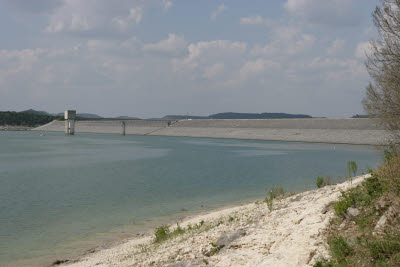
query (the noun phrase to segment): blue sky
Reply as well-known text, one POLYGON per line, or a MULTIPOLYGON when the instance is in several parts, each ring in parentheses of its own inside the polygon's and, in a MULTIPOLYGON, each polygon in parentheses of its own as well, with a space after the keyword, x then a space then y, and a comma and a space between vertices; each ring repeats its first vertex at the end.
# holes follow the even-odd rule
POLYGON ((30 108, 55 112, 70 108, 106 116, 128 115, 146 118, 172 114, 208 115, 219 112, 280 112, 309 114, 314 116, 343 117, 363 113, 361 103, 369 78, 364 66, 365 55, 369 50, 368 41, 377 37, 371 18, 371 13, 380 0, 236 0, 228 1, 206 0, 202 1, 186 0, 2 0, 0 4, 0 110, 22 110, 30 108))

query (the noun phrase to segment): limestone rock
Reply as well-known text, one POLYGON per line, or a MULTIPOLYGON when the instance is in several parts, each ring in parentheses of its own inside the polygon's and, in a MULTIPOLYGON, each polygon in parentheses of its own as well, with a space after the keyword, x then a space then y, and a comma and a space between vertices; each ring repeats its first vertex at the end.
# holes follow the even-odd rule
POLYGON ((236 230, 238 231, 234 231, 226 233, 220 236, 216 242, 219 247, 225 247, 232 242, 242 236, 246 235, 246 232, 243 230, 236 230))
POLYGON ((200 259, 198 259, 198 260, 182 262, 178 262, 171 264, 170 264, 165 267, 197 267, 206 266, 206 264, 200 259))
POLYGON ((351 217, 355 217, 359 215, 360 213, 361 212, 357 209, 355 208, 351 208, 351 207, 347 209, 346 214, 350 216, 351 217))

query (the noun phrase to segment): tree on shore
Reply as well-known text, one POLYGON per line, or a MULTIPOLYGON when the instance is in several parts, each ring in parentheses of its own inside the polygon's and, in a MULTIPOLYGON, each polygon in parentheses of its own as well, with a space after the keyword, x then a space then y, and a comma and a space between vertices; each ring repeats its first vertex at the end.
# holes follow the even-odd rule
POLYGON ((400 0, 382 0, 381 8, 378 5, 372 15, 374 23, 378 30, 379 36, 377 40, 370 42, 372 49, 371 53, 367 55, 366 67, 372 79, 366 89, 366 96, 363 101, 363 105, 369 116, 377 118, 393 135, 395 144, 400 145, 400 0))

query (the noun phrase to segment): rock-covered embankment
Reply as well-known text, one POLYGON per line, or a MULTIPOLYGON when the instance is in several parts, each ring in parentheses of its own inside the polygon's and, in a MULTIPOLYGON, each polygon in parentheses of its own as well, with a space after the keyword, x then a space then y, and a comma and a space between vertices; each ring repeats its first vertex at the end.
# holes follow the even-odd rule
MULTIPOLYGON (((120 134, 122 131, 122 123, 125 122, 126 128, 126 134, 147 135, 219 138, 246 139, 280 141, 316 142, 378 145, 383 144, 388 137, 388 133, 372 119, 337 119, 314 118, 310 119, 229 119, 220 120, 208 119, 169 121, 157 120, 108 120, 76 121, 76 133, 111 133, 120 134)), ((34 130, 49 131, 64 131, 64 121, 54 121, 50 123, 37 128, 34 130)))
POLYGON ((154 243, 154 236, 151 232, 146 236, 131 240, 111 248, 100 250, 67 265, 71 267, 108 266, 167 266, 172 267, 195 266, 297 266, 312 266, 320 257, 329 258, 326 246, 324 231, 334 214, 332 204, 341 195, 341 191, 345 191, 361 183, 366 175, 341 184, 329 186, 316 190, 302 193, 273 202, 272 211, 270 211, 267 203, 259 202, 225 209, 194 217, 181 222, 179 226, 186 231, 162 243, 154 243))

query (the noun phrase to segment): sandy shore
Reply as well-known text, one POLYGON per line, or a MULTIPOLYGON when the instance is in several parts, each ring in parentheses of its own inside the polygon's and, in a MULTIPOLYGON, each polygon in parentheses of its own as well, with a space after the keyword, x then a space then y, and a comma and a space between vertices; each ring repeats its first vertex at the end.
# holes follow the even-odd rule
POLYGON ((269 211, 267 203, 255 203, 229 208, 200 215, 178 222, 183 229, 191 225, 193 229, 159 244, 154 244, 154 236, 150 235, 129 240, 124 243, 86 255, 74 263, 65 264, 65 266, 167 266, 175 267, 192 266, 258 266, 311 266, 321 257, 328 257, 325 238, 323 232, 333 214, 333 210, 330 204, 340 196, 340 192, 360 183, 367 176, 361 176, 354 179, 352 183, 348 182, 311 191, 301 193, 274 202, 273 210, 269 211), (218 245, 217 249, 213 248, 210 242, 218 245))

